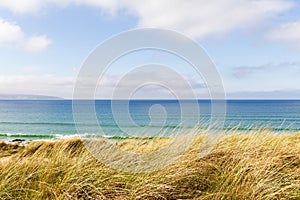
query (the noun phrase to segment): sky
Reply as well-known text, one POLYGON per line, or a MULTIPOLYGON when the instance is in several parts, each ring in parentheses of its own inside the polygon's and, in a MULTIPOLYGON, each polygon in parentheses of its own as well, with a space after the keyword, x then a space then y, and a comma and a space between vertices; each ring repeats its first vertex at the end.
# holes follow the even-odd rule
MULTIPOLYGON (((66 98, 72 98, 75 80, 85 60, 89 55, 99 44, 111 37, 122 32, 138 28, 158 28, 174 30, 194 40, 204 49, 215 64, 222 79, 227 98, 238 99, 300 99, 300 1, 292 0, 214 0, 210 1, 198 0, 154 0, 150 1, 136 0, 42 0, 0 0, 0 94, 26 94, 56 96, 66 98)), ((113 64, 103 79, 104 83, 96 89, 102 94, 97 98, 111 98, 111 92, 123 75, 135 66, 153 62, 171 66, 181 74, 191 85, 195 90, 199 98, 206 98, 207 89, 204 80, 190 69, 190 65, 176 57, 164 52, 147 50, 142 52, 136 52, 121 58, 113 64)), ((135 93, 135 98, 171 98, 165 88, 151 86, 146 86, 135 93)), ((157 71, 153 71, 152 76, 167 80, 171 86, 178 87, 172 77, 157 71)), ((134 79, 143 79, 143 76, 136 76, 126 84, 135 84, 134 79)))

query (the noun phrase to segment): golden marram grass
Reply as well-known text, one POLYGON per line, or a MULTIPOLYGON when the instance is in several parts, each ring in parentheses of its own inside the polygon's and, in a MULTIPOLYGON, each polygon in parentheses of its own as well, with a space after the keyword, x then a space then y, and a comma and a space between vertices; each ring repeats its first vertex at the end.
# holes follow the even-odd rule
MULTIPOLYGON (((77 138, 60 140, 55 142, 39 141, 32 142, 23 147, 10 144, 0 143, 0 199, 210 199, 300 199, 300 133, 290 134, 274 134, 265 129, 239 133, 233 130, 229 133, 220 135, 216 145, 210 154, 202 158, 198 157, 202 138, 196 139, 190 149, 175 162, 163 169, 155 172, 134 174, 112 169, 98 161, 86 150, 81 140, 77 138)), ((169 139, 129 139, 114 141, 120 148, 126 151, 142 153, 157 149, 169 142, 169 139)))

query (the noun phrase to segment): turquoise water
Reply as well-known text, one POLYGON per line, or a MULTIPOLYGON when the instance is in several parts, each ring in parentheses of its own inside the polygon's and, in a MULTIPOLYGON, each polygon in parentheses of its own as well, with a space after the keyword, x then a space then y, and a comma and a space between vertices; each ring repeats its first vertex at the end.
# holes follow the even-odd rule
MULTIPOLYGON (((99 128, 97 123, 91 123, 87 120, 79 124, 81 132, 77 132, 74 122, 72 112, 72 101, 70 100, 8 100, 0 100, 0 138, 17 138, 40 139, 57 138, 75 135, 90 135, 99 134, 99 128)), ((231 127, 238 126, 240 130, 261 127, 267 127, 275 131, 287 130, 293 132, 300 131, 300 100, 229 100, 227 103, 227 111, 224 129, 230 129, 231 127)), ((172 129, 179 126, 181 121, 180 116, 181 114, 179 101, 173 100, 134 100, 130 101, 129 112, 132 119, 142 129, 149 126, 151 120, 149 116, 149 110, 151 106, 159 104, 165 108, 167 114, 166 121, 161 129, 172 129)), ((101 125, 103 134, 109 136, 127 136, 118 126, 112 113, 110 100, 98 100, 94 103, 99 125, 101 125)), ((210 117, 211 101, 200 100, 199 103, 201 124, 199 128, 205 128, 208 124, 210 117)), ((163 120, 163 113, 158 113, 155 114, 163 120)), ((125 113, 120 112, 120 116, 125 113)), ((82 115, 86 114, 83 111, 82 115)), ((121 125, 126 127, 126 124, 121 125)))

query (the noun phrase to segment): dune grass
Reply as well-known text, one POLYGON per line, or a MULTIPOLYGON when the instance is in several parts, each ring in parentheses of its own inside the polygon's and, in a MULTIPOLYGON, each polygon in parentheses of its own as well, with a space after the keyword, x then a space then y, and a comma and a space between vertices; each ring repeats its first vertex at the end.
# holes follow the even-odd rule
MULTIPOLYGON (((300 199, 300 133, 294 134, 273 134, 264 129, 256 132, 238 133, 233 132, 219 137, 217 144, 211 153, 205 157, 199 158, 199 149, 202 139, 198 139, 182 157, 164 169, 155 172, 134 174, 111 169, 93 158, 78 138, 61 140, 54 142, 47 141, 32 142, 24 147, 0 143, 0 199, 210 199, 300 199)), ((129 139, 115 142, 122 150, 135 151, 141 153, 158 147, 169 141, 165 139, 151 139, 147 140, 129 139)))

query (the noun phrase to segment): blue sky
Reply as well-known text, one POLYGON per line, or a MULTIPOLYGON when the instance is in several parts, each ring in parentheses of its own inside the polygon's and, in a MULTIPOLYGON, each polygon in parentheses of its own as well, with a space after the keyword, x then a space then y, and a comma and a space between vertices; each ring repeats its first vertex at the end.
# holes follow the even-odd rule
MULTIPOLYGON (((113 35, 135 28, 151 27, 171 29, 184 34, 195 40, 204 48, 215 63, 223 80, 225 90, 229 98, 300 98, 300 2, 289 0, 232 0, 224 1, 218 0, 210 1, 152 0, 154 1, 82 0, 13 0, 0 2, 0 94, 13 94, 17 93, 59 96, 66 98, 72 98, 73 84, 82 64, 89 54, 97 45, 113 35)), ((149 62, 155 58, 157 62, 164 62, 178 68, 190 68, 184 62, 159 52, 142 52, 128 57, 116 63, 105 79, 109 83, 119 77, 135 63, 149 62)), ((201 84, 203 80, 187 70, 182 70, 185 77, 191 82, 201 84)), ((156 93, 157 88, 150 88, 139 94, 146 99, 156 93)))

